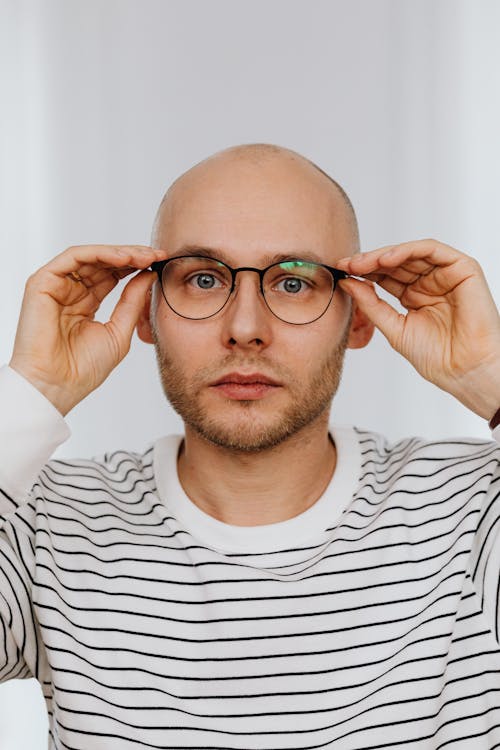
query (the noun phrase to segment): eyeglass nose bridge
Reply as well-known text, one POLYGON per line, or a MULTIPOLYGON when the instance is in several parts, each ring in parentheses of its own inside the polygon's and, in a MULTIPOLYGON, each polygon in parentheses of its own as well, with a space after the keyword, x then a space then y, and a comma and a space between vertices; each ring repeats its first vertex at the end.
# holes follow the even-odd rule
POLYGON ((261 294, 265 301, 267 306, 267 300, 266 302, 263 286, 263 278, 267 269, 260 269, 252 267, 240 267, 235 269, 228 267, 231 273, 231 288, 228 297, 228 301, 232 294, 236 285, 236 277, 239 272, 244 271, 249 271, 257 273, 259 276, 259 285, 261 294))

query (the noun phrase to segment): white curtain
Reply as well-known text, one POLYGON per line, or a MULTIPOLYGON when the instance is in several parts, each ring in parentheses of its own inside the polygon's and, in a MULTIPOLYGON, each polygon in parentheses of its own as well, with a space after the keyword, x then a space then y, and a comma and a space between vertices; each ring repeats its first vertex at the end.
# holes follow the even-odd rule
MULTIPOLYGON (((0 51, 2 76, 0 166, 1 317, 0 362, 9 361, 25 281, 31 272, 70 245, 93 243, 148 243, 153 216, 166 186, 193 163, 231 144, 261 141, 278 143, 297 150, 319 164, 346 188, 358 214, 363 249, 430 236, 478 257, 497 300, 500 296, 500 212, 498 208, 500 173, 500 3, 496 0, 85 0, 0 0, 0 51)), ((418 376, 377 334, 369 349, 349 353, 340 390, 332 411, 332 421, 373 428, 395 438, 410 434, 490 436, 484 422, 418 376)), ((102 387, 67 417, 73 434, 57 455, 88 456, 116 447, 139 449, 159 435, 180 430, 182 425, 163 399, 152 349, 136 340, 128 357, 102 387)), ((44 709, 38 684, 31 680, 0 686, 0 747, 4 750, 40 750, 47 745, 44 709)), ((103 306, 102 317, 108 314, 117 295, 103 306)))

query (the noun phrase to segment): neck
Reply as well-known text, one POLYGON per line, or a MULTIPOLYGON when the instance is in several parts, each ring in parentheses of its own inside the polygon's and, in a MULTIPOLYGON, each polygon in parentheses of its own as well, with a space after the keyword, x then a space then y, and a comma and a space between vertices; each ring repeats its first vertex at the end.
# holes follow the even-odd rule
POLYGON ((328 432, 328 414, 322 421, 309 426, 274 448, 254 454, 237 453, 223 449, 205 440, 186 426, 185 437, 178 456, 178 473, 180 482, 189 498, 204 512, 225 523, 238 526, 255 526, 285 521, 303 512, 313 505, 323 493, 331 480, 336 464, 336 450, 328 432))

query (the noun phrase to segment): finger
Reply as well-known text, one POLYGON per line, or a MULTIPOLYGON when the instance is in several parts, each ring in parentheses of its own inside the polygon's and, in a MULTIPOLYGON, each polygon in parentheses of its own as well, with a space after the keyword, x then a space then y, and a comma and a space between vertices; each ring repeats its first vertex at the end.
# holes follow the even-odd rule
POLYGON ((119 278, 112 274, 111 274, 104 278, 98 283, 92 286, 89 290, 99 305, 100 305, 107 295, 116 287, 120 280, 119 278))
POLYGON ((408 271, 413 273, 416 275, 426 275, 434 266, 430 263, 425 260, 417 259, 408 259, 404 264, 404 268, 408 271))
POLYGON ((132 273, 136 273, 138 269, 128 267, 121 269, 106 269, 88 265, 82 271, 74 272, 64 278, 69 281, 71 288, 70 295, 66 300, 66 306, 78 304, 78 313, 83 314, 94 314, 104 299, 116 286, 122 278, 132 273))
POLYGON ((87 265, 77 271, 73 271, 65 276, 65 278, 77 285, 83 286, 88 289, 91 289, 103 279, 112 276, 117 280, 116 272, 111 269, 104 268, 97 266, 87 265))
MULTIPOLYGON (((104 283, 102 288, 107 288, 109 292, 124 276, 137 272, 138 268, 127 265, 122 268, 114 268, 107 266, 86 264, 82 266, 82 275, 78 270, 65 274, 54 273, 50 263, 47 266, 40 268, 28 279, 26 288, 39 293, 44 293, 62 307, 70 307, 77 304, 80 311, 80 305, 84 305, 83 311, 89 309, 95 310, 93 290, 95 286, 104 283), (86 308, 89 302, 91 307, 86 308)), ((103 298, 102 289, 98 293, 99 298, 103 298)))
POLYGON ((415 310, 430 304, 436 304, 439 298, 432 296, 419 289, 419 284, 411 285, 406 284, 393 279, 389 276, 383 276, 376 284, 399 300, 400 304, 408 310, 415 310))
MULTIPOLYGON (((353 267, 348 273, 361 278, 374 281, 377 283, 384 278, 390 276, 404 283, 408 284, 413 283, 422 277, 428 276, 436 267, 425 261, 408 261, 401 265, 396 265, 381 261, 371 270, 353 267)), ((371 265, 373 268, 374 261, 371 265)))
POLYGON ((112 271, 100 272, 102 273, 95 277, 100 279, 90 287, 89 290, 99 302, 99 303, 114 289, 121 279, 133 273, 137 273, 137 268, 127 268, 125 269, 115 269, 112 271))
POLYGON ((99 269, 94 274, 78 279, 71 275, 65 277, 74 283, 79 285, 80 294, 73 298, 73 302, 81 303, 85 299, 85 295, 88 295, 92 301, 90 308, 95 312, 98 306, 103 300, 116 286, 122 278, 132 273, 137 273, 137 268, 128 268, 126 269, 99 269), (97 306, 93 305, 93 301, 97 301, 97 306))
POLYGON ((62 314, 73 315, 94 316, 106 296, 115 288, 119 281, 115 276, 110 274, 95 285, 88 285, 85 281, 73 283, 77 285, 72 295, 64 300, 56 298, 59 303, 63 305, 62 314))
POLYGON ((411 284, 417 281, 421 275, 407 270, 401 267, 398 267, 394 269, 384 269, 380 271, 363 274, 361 278, 372 281, 380 285, 381 281, 387 278, 392 278, 404 284, 411 284))
MULTIPOLYGON (((352 275, 366 277, 370 274, 376 272, 408 274, 413 274, 408 265, 415 259, 404 256, 400 256, 391 254, 371 255, 361 258, 353 258, 347 265, 346 270, 352 275)), ((430 262, 423 261, 423 270, 427 271, 434 267, 430 262)))
POLYGON ((424 272, 437 267, 446 268, 468 257, 454 248, 445 244, 429 241, 422 241, 420 242, 406 243, 397 246, 383 253, 379 257, 379 261, 382 267, 391 268, 402 266, 408 268, 411 263, 419 263, 424 272))
POLYGON ((121 358, 129 351, 132 335, 144 305, 146 294, 155 281, 156 273, 147 270, 143 270, 129 281, 123 290, 120 298, 109 320, 105 326, 115 341, 117 352, 121 358))
POLYGON ((388 276, 384 276, 376 282, 379 286, 392 295, 397 298, 401 301, 402 298, 405 294, 408 288, 407 284, 399 281, 388 276))
POLYGON ((362 258, 365 259, 376 254, 381 255, 386 253, 391 250, 398 246, 393 244, 394 245, 389 245, 378 248, 372 251, 359 252, 351 256, 346 256, 340 259, 335 262, 335 267, 341 270, 348 270, 354 262, 362 258))
POLYGON ((407 242, 396 245, 382 247, 362 254, 357 254, 349 258, 340 259, 336 264, 339 268, 355 275, 363 275, 380 267, 394 267, 402 265, 409 261, 425 261, 430 267, 439 266, 447 266, 467 256, 450 246, 431 239, 407 242))
POLYGON ((114 246, 104 245, 84 245, 69 248, 48 263, 43 268, 57 275, 67 275, 73 272, 79 272, 80 268, 90 265, 98 265, 110 268, 122 268, 128 265, 138 269, 148 267, 154 260, 165 257, 166 253, 162 250, 156 250, 147 246, 121 245, 114 246))
POLYGON ((400 264, 397 258, 387 261, 382 257, 374 261, 364 269, 359 267, 351 269, 351 275, 374 281, 380 285, 384 279, 392 278, 411 287, 416 291, 424 291, 428 294, 441 295, 453 289, 459 281, 465 277, 459 267, 467 257, 465 255, 461 261, 445 266, 437 267, 430 264, 425 264, 425 273, 417 273, 409 270, 409 264, 400 264))
POLYGON ((77 272, 73 272, 69 275, 76 281, 78 281, 78 276, 88 287, 101 282, 105 278, 112 276, 119 280, 132 273, 137 272, 138 268, 131 266, 126 266, 122 268, 104 267, 100 265, 90 264, 86 264, 79 268, 77 272))
POLYGON ((353 299, 359 308, 374 324, 383 334, 387 339, 393 348, 399 350, 398 342, 401 342, 405 321, 405 315, 399 313, 390 305, 378 297, 372 285, 352 278, 339 281, 341 288, 347 292, 353 299))

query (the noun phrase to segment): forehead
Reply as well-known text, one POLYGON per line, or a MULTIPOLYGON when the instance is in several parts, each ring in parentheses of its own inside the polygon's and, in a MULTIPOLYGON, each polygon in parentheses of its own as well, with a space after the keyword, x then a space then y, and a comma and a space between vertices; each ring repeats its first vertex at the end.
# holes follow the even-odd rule
POLYGON ((352 233, 346 210, 339 193, 329 180, 308 164, 289 158, 268 160, 263 163, 254 163, 243 160, 208 160, 182 176, 169 190, 157 220, 154 244, 169 251, 170 256, 189 246, 218 249, 225 258, 240 265, 266 261, 278 254, 299 254, 327 262, 348 254, 352 243, 352 233))

